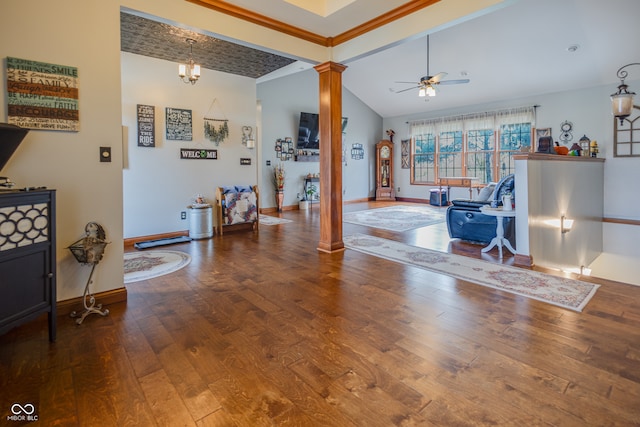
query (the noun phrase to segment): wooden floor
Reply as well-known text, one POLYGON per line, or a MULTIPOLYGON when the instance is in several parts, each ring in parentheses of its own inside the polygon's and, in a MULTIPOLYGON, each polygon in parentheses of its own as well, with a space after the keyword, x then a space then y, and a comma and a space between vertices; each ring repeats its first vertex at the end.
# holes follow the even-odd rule
MULTIPOLYGON (((27 425, 50 426, 411 426, 541 425, 576 426, 640 425, 640 287, 605 282, 582 314, 349 250, 334 254, 318 253, 319 215, 317 208, 310 212, 289 210, 280 215, 294 222, 275 226, 262 226, 259 232, 233 231, 208 239, 165 248, 190 253, 193 263, 173 274, 127 285, 128 303, 111 305, 109 317, 90 316, 78 327, 71 318, 60 317, 56 344, 48 343, 44 318, 0 335, 0 425, 22 425, 6 419, 13 404, 33 403, 39 422, 27 425)), ((438 225, 398 234, 345 223, 344 234, 362 232, 480 258, 480 246, 449 242, 445 227, 438 225)), ((378 204, 348 204, 344 210, 360 210, 378 204)), ((495 252, 482 257, 495 260, 495 252)))

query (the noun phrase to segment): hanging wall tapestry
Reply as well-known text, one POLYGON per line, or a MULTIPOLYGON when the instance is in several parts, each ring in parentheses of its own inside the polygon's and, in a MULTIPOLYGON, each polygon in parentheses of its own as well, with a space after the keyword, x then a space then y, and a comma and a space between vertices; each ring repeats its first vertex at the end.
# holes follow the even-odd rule
POLYGON ((204 116, 204 134, 205 138, 212 142, 217 146, 228 138, 229 132, 228 121, 217 98, 214 98, 211 103, 209 108, 204 116), (220 119, 208 118, 212 116, 223 117, 220 119))
POLYGON ((139 104, 137 107, 138 135, 138 146, 145 147, 155 147, 155 107, 153 106, 139 104))
POLYGON ((62 131, 79 131, 78 80, 78 68, 15 58, 7 57, 7 100, 8 123, 31 129, 62 131))
POLYGON ((192 141, 192 110, 180 109, 166 107, 166 139, 170 140, 192 141))
POLYGON ((211 119, 204 117, 204 132, 205 138, 213 142, 216 146, 223 142, 229 135, 228 120, 224 119, 211 119))

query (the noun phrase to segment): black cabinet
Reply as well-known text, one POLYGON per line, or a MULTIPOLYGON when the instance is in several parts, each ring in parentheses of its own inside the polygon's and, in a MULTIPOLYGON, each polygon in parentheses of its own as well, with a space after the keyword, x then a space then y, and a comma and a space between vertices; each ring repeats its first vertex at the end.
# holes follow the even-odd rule
POLYGON ((56 335, 56 271, 55 218, 55 190, 36 190, 30 191, 17 190, 13 191, 0 191, 0 334, 38 317, 44 313, 48 313, 49 337, 50 341, 55 341, 56 335))

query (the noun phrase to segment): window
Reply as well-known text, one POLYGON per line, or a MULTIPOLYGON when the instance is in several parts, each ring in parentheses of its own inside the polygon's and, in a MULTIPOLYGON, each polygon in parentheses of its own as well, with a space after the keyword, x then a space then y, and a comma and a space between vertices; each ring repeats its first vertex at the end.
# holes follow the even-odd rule
POLYGON ((514 172, 514 154, 530 149, 535 119, 535 107, 517 109, 437 119, 411 123, 412 149, 412 166, 411 184, 436 184, 440 177, 477 177, 479 183, 494 182, 505 176, 514 172))
POLYGON ((517 153, 521 152, 521 147, 531 147, 531 123, 519 123, 515 124, 502 125, 500 128, 500 144, 499 157, 500 177, 505 176, 514 172, 515 168, 513 161, 513 155, 517 153))
POLYGON ((477 177, 481 183, 497 181, 494 176, 495 164, 495 132, 491 129, 482 129, 480 130, 469 130, 467 133, 466 172, 466 176, 471 177, 477 177))
POLYGON ((640 107, 634 105, 631 115, 624 119, 621 124, 618 118, 614 118, 614 157, 640 157, 640 107))
POLYGON ((434 182, 436 174, 435 169, 435 134, 423 134, 415 137, 413 147, 412 178, 412 182, 434 182))

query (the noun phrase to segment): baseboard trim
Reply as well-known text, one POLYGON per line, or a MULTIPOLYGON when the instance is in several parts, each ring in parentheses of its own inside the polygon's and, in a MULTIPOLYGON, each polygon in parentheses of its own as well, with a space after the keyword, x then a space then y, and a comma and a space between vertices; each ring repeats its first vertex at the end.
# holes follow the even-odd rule
POLYGON ((151 240, 155 240, 169 238, 184 236, 188 236, 188 231, 177 231, 179 232, 174 232, 158 234, 154 235, 142 236, 130 238, 124 238, 124 248, 131 247, 136 243, 151 240))
POLYGON ((375 197, 365 197, 367 198, 353 199, 347 201, 343 201, 344 204, 351 204, 355 203, 368 202, 375 201, 375 197))
POLYGON ((429 200, 423 199, 414 198, 400 197, 396 196, 396 201, 401 202, 419 203, 421 204, 430 205, 430 204, 429 200))
MULTIPOLYGON (((96 301, 104 306, 127 301, 127 291, 125 287, 115 289, 94 294, 96 301)), ((77 311, 82 310, 83 304, 83 297, 79 297, 56 302, 57 316, 68 316, 73 311, 77 311)))

